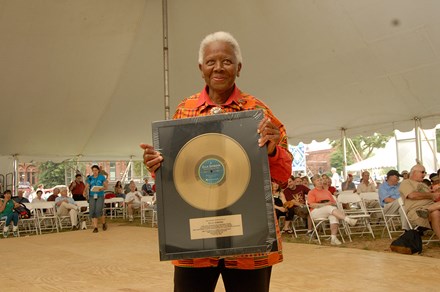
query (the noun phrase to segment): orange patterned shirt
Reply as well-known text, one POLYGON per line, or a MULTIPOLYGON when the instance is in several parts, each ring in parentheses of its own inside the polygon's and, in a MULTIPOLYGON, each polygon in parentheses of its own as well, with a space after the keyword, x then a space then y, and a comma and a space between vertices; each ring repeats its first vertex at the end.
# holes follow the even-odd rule
MULTIPOLYGON (((280 121, 274 116, 272 112, 264 103, 252 96, 242 92, 235 86, 234 91, 226 102, 220 106, 213 103, 210 99, 205 87, 203 91, 183 100, 178 106, 172 119, 193 118, 191 117, 212 115, 215 108, 220 108, 222 113, 261 109, 267 117, 271 118, 271 122, 279 128, 281 137, 276 153, 273 157, 269 156, 269 166, 272 179, 282 182, 286 182, 291 174, 292 156, 288 150, 287 135, 284 127, 280 121)), ((224 257, 225 267, 239 269, 257 269, 270 266, 283 261, 281 241, 281 236, 279 230, 278 223, 276 223, 277 243, 278 241, 279 251, 266 253, 224 257)), ((172 261, 173 265, 184 267, 216 267, 220 258, 214 257, 212 258, 203 258, 176 260, 172 261)))

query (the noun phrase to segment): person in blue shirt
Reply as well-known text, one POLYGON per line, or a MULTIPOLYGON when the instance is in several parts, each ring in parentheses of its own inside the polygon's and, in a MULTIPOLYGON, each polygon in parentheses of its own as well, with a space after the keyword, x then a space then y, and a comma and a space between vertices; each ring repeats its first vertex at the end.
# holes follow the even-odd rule
POLYGON ((403 211, 400 206, 397 200, 400 196, 399 189, 400 183, 399 181, 402 176, 397 170, 391 170, 387 173, 387 177, 385 182, 381 184, 378 191, 379 195, 380 204, 383 209, 384 214, 400 214, 401 218, 402 226, 403 229, 408 229, 407 223, 404 219, 403 211))
MULTIPOLYGON (((98 233, 98 217, 101 217, 101 221, 103 226, 103 231, 107 231, 107 225, 105 221, 105 215, 103 214, 104 200, 104 191, 108 186, 108 182, 105 176, 100 173, 100 167, 97 165, 93 165, 91 168, 93 174, 87 177, 87 183, 84 191, 89 190, 89 195, 88 199, 89 203, 89 215, 92 220, 93 233, 98 233)), ((86 194, 84 193, 84 197, 86 194)))

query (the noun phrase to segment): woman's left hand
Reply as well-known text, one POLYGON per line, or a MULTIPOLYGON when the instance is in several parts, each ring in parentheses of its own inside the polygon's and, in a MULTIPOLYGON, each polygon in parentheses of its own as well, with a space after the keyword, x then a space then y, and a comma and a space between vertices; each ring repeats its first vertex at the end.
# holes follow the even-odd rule
POLYGON ((276 147, 278 144, 280 140, 280 132, 278 128, 271 121, 268 117, 264 117, 262 121, 260 123, 258 127, 258 133, 260 134, 260 138, 258 141, 259 146, 262 147, 267 144, 267 149, 268 155, 272 156, 275 155, 276 151, 276 147))

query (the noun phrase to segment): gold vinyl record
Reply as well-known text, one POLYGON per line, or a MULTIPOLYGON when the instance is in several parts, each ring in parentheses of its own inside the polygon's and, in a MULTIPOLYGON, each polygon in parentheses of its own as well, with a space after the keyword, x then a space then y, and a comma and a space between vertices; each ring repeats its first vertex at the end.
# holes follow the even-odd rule
POLYGON ((228 136, 218 133, 208 133, 197 136, 186 143, 180 150, 175 160, 173 171, 174 184, 179 194, 187 203, 196 208, 209 211, 213 211, 223 209, 235 203, 244 193, 247 189, 250 180, 251 172, 249 159, 245 151, 239 143, 228 136))

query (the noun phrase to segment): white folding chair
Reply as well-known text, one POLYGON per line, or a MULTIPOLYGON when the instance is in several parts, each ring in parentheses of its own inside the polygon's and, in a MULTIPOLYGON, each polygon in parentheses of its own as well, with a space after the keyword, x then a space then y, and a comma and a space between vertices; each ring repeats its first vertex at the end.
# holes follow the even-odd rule
POLYGON ((55 203, 51 201, 52 202, 40 202, 32 203, 33 208, 38 220, 38 228, 41 235, 43 230, 50 230, 52 233, 55 229, 58 233, 59 231, 58 220, 56 213, 55 207, 55 203))
POLYGON ((298 233, 302 232, 307 233, 308 229, 304 225, 308 222, 305 222, 303 221, 308 219, 305 219, 296 215, 294 215, 294 217, 292 221, 291 220, 291 225, 293 232, 292 236, 293 236, 296 238, 298 238, 298 233))
MULTIPOLYGON (((371 217, 375 217, 377 221, 373 224, 370 219, 370 223, 373 228, 378 227, 382 229, 382 231, 387 230, 391 240, 392 238, 391 233, 388 224, 387 219, 380 204, 379 194, 376 192, 367 192, 362 194, 361 192, 360 197, 365 207, 367 212, 371 217)), ((384 233, 382 232, 382 238, 384 233)))
POLYGON ((105 206, 104 211, 107 210, 109 211, 110 219, 116 218, 118 217, 125 218, 125 208, 124 199, 120 197, 114 197, 116 198, 105 199, 104 204, 105 202, 105 206))
MULTIPOLYGON (((309 215, 311 219, 313 229, 309 239, 309 243, 316 236, 317 240, 320 245, 322 244, 321 239, 321 237, 323 237, 330 238, 331 234, 329 232, 329 235, 326 231, 330 229, 328 225, 329 225, 329 219, 324 217, 320 218, 312 218, 311 213, 310 207, 306 199, 306 206, 309 213, 309 215), (319 230, 320 232, 321 230, 322 234, 321 236, 319 230)), ((338 231, 341 238, 345 244, 345 240, 342 234, 341 229, 342 228, 338 228, 338 231)))
POLYGON ((143 196, 141 199, 141 224, 148 223, 146 222, 151 220, 153 226, 154 218, 154 210, 152 206, 153 198, 153 196, 143 196))
POLYGON ((30 234, 34 233, 37 235, 39 234, 39 230, 37 217, 33 206, 31 203, 23 203, 26 207, 28 209, 31 211, 31 217, 29 218, 20 218, 18 222, 18 225, 19 233, 26 233, 30 234))
POLYGON ((86 201, 76 201, 76 203, 78 207, 78 216, 79 228, 82 228, 83 224, 87 227, 91 226, 91 221, 89 215, 89 203, 86 201))
POLYGON ((358 194, 354 193, 347 193, 345 192, 340 194, 337 198, 337 204, 339 209, 345 213, 345 215, 357 220, 357 224, 355 226, 351 226, 344 221, 343 223, 345 227, 346 232, 351 242, 352 239, 351 235, 360 234, 362 237, 364 233, 369 233, 374 239, 375 236, 370 224, 370 216, 367 212, 362 200, 358 194), (347 205, 351 207, 350 209, 344 209, 342 205, 347 205))

